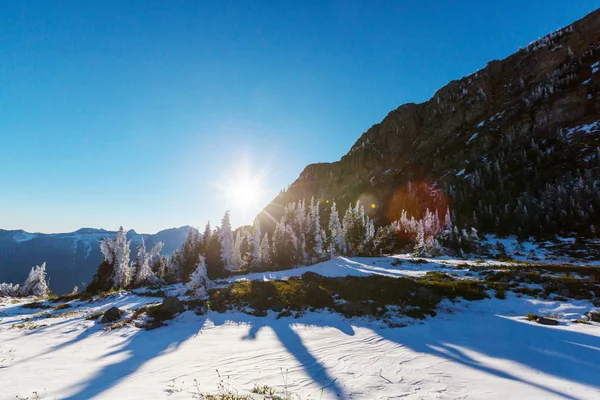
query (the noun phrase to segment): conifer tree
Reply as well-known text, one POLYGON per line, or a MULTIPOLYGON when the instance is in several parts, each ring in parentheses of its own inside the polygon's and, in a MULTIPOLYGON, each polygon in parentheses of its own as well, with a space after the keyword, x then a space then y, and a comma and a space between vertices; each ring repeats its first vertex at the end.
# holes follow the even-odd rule
POLYGON ((229 271, 233 271, 237 268, 233 263, 233 251, 234 241, 233 234, 230 221, 230 212, 226 211, 223 217, 219 233, 219 237, 221 246, 221 258, 224 268, 229 271))
POLYGON ((330 257, 334 257, 337 255, 345 254, 344 234, 342 228, 337 207, 335 201, 332 205, 331 210, 329 223, 329 227, 330 247, 329 249, 330 257))
POLYGON ((192 292, 192 297, 198 299, 205 299, 208 295, 208 290, 211 286, 210 280, 208 279, 206 266, 204 257, 200 256, 197 266, 193 273, 191 274, 189 282, 185 285, 187 289, 192 292))
POLYGON ((20 287, 20 293, 24 296, 29 296, 44 297, 48 295, 50 291, 48 285, 46 277, 46 264, 45 262, 38 266, 32 268, 27 278, 24 283, 20 287))
POLYGON ((261 251, 260 246, 261 248, 261 235, 260 222, 258 218, 254 221, 254 227, 252 239, 251 254, 251 260, 250 265, 252 269, 259 269, 261 266, 261 254, 260 256, 261 251))
POLYGON ((127 240, 127 232, 121 226, 114 239, 106 238, 101 240, 100 245, 103 256, 105 261, 112 266, 113 275, 111 277, 114 289, 127 287, 132 279, 133 272, 130 263, 130 246, 131 240, 127 240))
POLYGON ((271 262, 271 248, 269 242, 269 238, 267 233, 265 233, 261 242, 260 247, 260 266, 261 268, 265 268, 269 266, 271 262))
POLYGON ((137 286, 141 286, 145 284, 154 285, 160 283, 160 279, 155 275, 150 266, 150 264, 154 258, 158 256, 163 247, 163 243, 159 242, 149 251, 146 250, 145 242, 142 237, 142 242, 138 247, 137 258, 136 262, 137 266, 136 275, 133 283, 137 286))

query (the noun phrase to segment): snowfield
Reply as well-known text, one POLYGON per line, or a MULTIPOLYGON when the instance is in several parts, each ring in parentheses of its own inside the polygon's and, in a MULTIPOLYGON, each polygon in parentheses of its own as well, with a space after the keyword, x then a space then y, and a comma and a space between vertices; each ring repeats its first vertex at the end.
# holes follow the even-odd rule
MULTIPOLYGON (((348 319, 336 313, 319 311, 277 319, 272 311, 265 317, 256 317, 240 312, 196 314, 187 310, 162 328, 147 331, 130 326, 108 331, 95 321, 86 320, 87 316, 114 306, 131 310, 163 299, 121 292, 96 302, 73 301, 70 308, 62 310, 22 308, 23 301, 0 299, 0 399, 33 398, 35 391, 43 399, 183 399, 200 398, 199 393, 217 393, 220 385, 247 395, 255 385, 269 385, 283 398, 318 399, 547 399, 600 399, 600 323, 578 324, 570 322, 595 308, 588 300, 555 301, 538 299, 507 292, 504 300, 494 298, 478 301, 443 301, 436 317, 422 321, 404 318, 405 327, 392 328, 380 321, 365 317, 348 319), (524 319, 525 313, 561 317, 559 326, 544 326, 524 319), (38 318, 41 313, 50 313, 54 318, 38 318)), ((418 276, 430 271, 462 272, 455 265, 476 261, 440 259, 421 264, 408 256, 374 258, 339 258, 309 267, 277 272, 246 275, 230 279, 284 279, 311 271, 327 276, 355 275, 418 276)))

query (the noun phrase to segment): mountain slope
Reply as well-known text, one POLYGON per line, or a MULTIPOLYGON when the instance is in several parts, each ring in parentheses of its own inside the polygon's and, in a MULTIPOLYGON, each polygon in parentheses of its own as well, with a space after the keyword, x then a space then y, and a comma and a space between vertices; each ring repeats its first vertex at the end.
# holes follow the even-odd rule
MULTIPOLYGON (((389 113, 385 119, 365 132, 339 162, 308 165, 292 185, 264 209, 277 221, 286 203, 313 196, 323 202, 336 201, 343 206, 360 199, 374 205, 373 212, 381 223, 398 219, 401 206, 407 203, 406 192, 413 193, 415 188, 407 183, 421 183, 429 190, 444 194, 443 206, 449 203, 456 223, 476 225, 483 230, 527 234, 579 232, 593 234, 595 230, 588 222, 600 219, 597 175, 600 170, 599 150, 600 122, 600 9, 584 18, 533 43, 502 61, 493 60, 480 71, 442 87, 429 101, 419 104, 405 104, 389 113), (582 187, 568 186, 579 179, 582 187)), ((422 206, 412 214, 423 213, 422 206)), ((263 215, 264 222, 273 221, 263 215)))
MULTIPOLYGON (((33 266, 46 262, 48 275, 51 289, 58 293, 70 292, 75 285, 81 286, 82 282, 89 283, 102 259, 99 246, 100 240, 107 237, 114 237, 116 233, 100 229, 85 228, 69 233, 45 234, 26 232, 22 230, 0 230, 0 282, 22 283, 33 266)), ((149 247, 160 241, 164 243, 162 253, 170 256, 186 239, 190 226, 179 228, 164 230, 152 235, 146 234, 137 234, 134 230, 128 232, 128 237, 131 241, 132 259, 135 259, 135 248, 144 239, 149 247)))

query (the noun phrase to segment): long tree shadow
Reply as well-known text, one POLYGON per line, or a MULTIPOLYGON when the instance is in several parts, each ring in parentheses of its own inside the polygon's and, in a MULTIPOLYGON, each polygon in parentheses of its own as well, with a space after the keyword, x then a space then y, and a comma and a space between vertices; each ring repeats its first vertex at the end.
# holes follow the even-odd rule
MULTIPOLYGON (((558 328, 551 328, 522 322, 496 315, 479 315, 475 318, 471 313, 454 314, 450 320, 435 319, 427 320, 424 324, 405 328, 374 329, 377 335, 413 351, 457 363, 490 375, 528 385, 552 395, 570 399, 574 397, 555 388, 549 387, 478 360, 477 355, 515 362, 545 374, 600 389, 600 337, 558 328)), ((168 326, 151 332, 139 331, 132 334, 102 357, 125 353, 127 358, 104 367, 88 380, 73 387, 74 393, 64 399, 70 400, 91 398, 104 392, 135 372, 145 363, 166 352, 175 350, 183 343, 199 333, 209 319, 217 327, 229 322, 246 325, 250 328, 245 340, 255 340, 260 330, 266 327, 272 329, 280 343, 294 358, 312 380, 318 384, 325 383, 325 390, 341 399, 349 396, 343 386, 329 371, 324 364, 313 355, 294 328, 295 324, 336 329, 346 336, 354 336, 356 327, 373 329, 373 325, 363 319, 347 320, 340 316, 335 318, 322 318, 304 317, 300 319, 286 318, 279 319, 255 317, 238 312, 221 314, 213 312, 205 316, 182 323, 176 319, 168 326)), ((55 351, 82 341, 99 330, 90 328, 68 341, 49 350, 55 351)))
POLYGON ((175 351, 183 343, 197 334, 202 327, 203 323, 201 325, 189 324, 179 324, 149 332, 141 331, 135 333, 128 338, 124 344, 120 344, 112 351, 102 356, 107 357, 117 354, 128 354, 128 357, 121 361, 104 367, 84 383, 75 386, 75 392, 62 400, 90 399, 117 385, 120 381, 136 372, 142 365, 168 351, 175 351))
POLYGON ((432 355, 458 363, 491 375, 523 383, 545 391, 549 394, 569 399, 575 399, 571 395, 525 379, 509 372, 483 364, 467 354, 469 351, 497 359, 510 360, 549 375, 600 389, 600 337, 558 328, 552 328, 519 321, 497 315, 486 315, 476 319, 465 317, 463 322, 459 316, 453 321, 427 321, 424 325, 416 326, 411 329, 386 329, 376 332, 383 337, 420 353, 432 355))
MULTIPOLYGON (((285 318, 278 320, 249 316, 238 313, 233 314, 215 314, 211 315, 212 322, 217 326, 222 325, 228 322, 241 323, 250 325, 250 329, 245 339, 254 340, 261 329, 267 327, 272 329, 281 343, 285 348, 298 362, 313 381, 323 385, 322 388, 327 390, 341 398, 345 398, 346 395, 342 387, 337 383, 336 379, 329 374, 323 363, 315 358, 304 344, 299 336, 291 327, 298 321, 290 318, 285 318)), ((325 328, 334 328, 349 336, 354 335, 354 330, 349 322, 341 319, 334 325, 325 323, 323 320, 315 319, 310 322, 305 324, 316 327, 325 328)))

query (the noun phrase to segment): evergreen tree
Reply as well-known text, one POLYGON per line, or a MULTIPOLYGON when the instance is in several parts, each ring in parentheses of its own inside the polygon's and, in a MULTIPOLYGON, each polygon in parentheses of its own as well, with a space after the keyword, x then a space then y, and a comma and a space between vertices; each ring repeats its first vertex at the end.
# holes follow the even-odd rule
POLYGON ((204 257, 200 257, 197 267, 191 275, 189 282, 185 285, 187 289, 192 292, 192 297, 198 299, 205 299, 208 295, 208 290, 211 286, 211 282, 208 278, 204 257))
POLYGON ((24 283, 20 287, 20 294, 24 296, 30 296, 43 297, 47 296, 50 292, 47 281, 46 276, 46 263, 42 263, 41 265, 36 267, 32 268, 27 278, 24 283))
POLYGON ((265 233, 261 242, 260 247, 260 257, 259 255, 260 263, 260 267, 264 269, 264 268, 268 267, 271 263, 271 248, 269 242, 269 238, 267 233, 265 233))
POLYGON ((138 247, 137 258, 136 262, 137 268, 134 283, 137 286, 141 286, 146 284, 153 285, 159 284, 162 281, 155 275, 150 266, 150 264, 154 258, 158 256, 163 246, 162 242, 157 243, 150 251, 146 251, 146 248, 144 238, 138 247))
POLYGON ((221 242, 219 229, 218 228, 209 236, 209 240, 204 240, 204 245, 205 249, 204 254, 208 277, 212 280, 224 277, 226 274, 222 258, 221 242))
MULTIPOLYGON (((115 289, 127 287, 132 279, 133 272, 130 263, 130 240, 127 240, 126 236, 127 232, 121 226, 114 239, 106 238, 101 240, 100 247, 105 261, 112 266, 112 275, 110 278, 115 289)), ((108 272, 107 268, 104 272, 108 272)))
POLYGON ((229 211, 226 211, 223 217, 219 233, 219 237, 221 246, 221 258, 224 268, 229 271, 235 271, 236 267, 233 263, 232 259, 233 257, 233 251, 234 241, 233 234, 230 222, 230 215, 229 211))
POLYGON ((331 210, 329 223, 329 227, 330 247, 329 249, 330 257, 335 257, 336 255, 345 254, 345 250, 344 235, 337 208, 335 201, 332 205, 331 210))
POLYGON ((254 221, 254 227, 252 239, 251 254, 251 260, 250 265, 252 269, 260 269, 262 265, 261 258, 261 235, 260 222, 258 218, 254 221))

